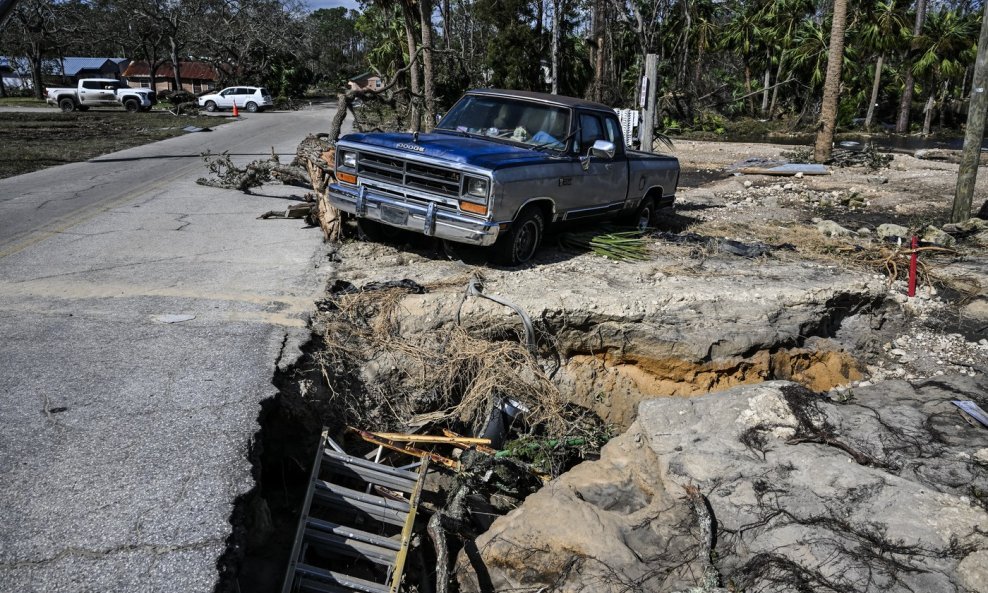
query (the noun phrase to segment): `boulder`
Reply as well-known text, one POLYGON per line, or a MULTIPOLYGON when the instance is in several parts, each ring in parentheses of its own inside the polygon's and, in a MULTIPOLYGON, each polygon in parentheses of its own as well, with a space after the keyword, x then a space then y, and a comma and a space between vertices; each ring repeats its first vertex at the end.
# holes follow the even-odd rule
POLYGON ((957 223, 951 223, 945 224, 942 228, 943 231, 953 236, 961 238, 982 232, 988 231, 988 221, 982 220, 978 218, 973 218, 957 223))
POLYGON ((583 463, 528 498, 522 506, 502 518, 458 556, 456 575, 462 592, 521 590, 570 592, 693 591, 837 591, 841 592, 928 591, 958 593, 985 591, 988 580, 988 475, 979 456, 988 444, 988 429, 962 421, 950 399, 973 399, 988 410, 988 378, 941 377, 914 385, 900 380, 853 391, 841 405, 787 382, 770 382, 692 398, 657 398, 643 402, 633 427, 604 447, 600 460, 583 463))
POLYGON ((934 226, 930 225, 924 229, 920 238, 922 242, 942 247, 952 247, 956 242, 953 236, 934 226))
POLYGON ((879 237, 884 240, 900 238, 904 240, 908 239, 911 236, 908 228, 903 226, 890 223, 884 223, 886 224, 879 225, 876 232, 879 237))
POLYGON ((838 237, 853 236, 855 235, 854 231, 846 228, 831 220, 824 220, 817 223, 817 230, 828 237, 838 237))

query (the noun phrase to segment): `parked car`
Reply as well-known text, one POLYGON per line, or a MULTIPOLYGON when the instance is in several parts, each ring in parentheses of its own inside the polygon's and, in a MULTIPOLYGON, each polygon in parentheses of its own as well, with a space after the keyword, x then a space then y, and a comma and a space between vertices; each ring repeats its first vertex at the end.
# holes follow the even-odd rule
POLYGON ((240 108, 253 113, 273 107, 273 100, 267 89, 262 87, 236 86, 226 88, 219 92, 203 95, 198 98, 198 105, 210 112, 221 110, 233 109, 234 103, 240 108))
POLYGON ((144 111, 149 111, 156 102, 156 93, 150 89, 130 87, 120 80, 112 79, 89 78, 79 80, 76 87, 59 87, 46 89, 46 102, 57 106, 64 112, 71 112, 75 110, 85 111, 91 107, 122 106, 129 112, 144 111))
POLYGON ((431 133, 362 133, 346 135, 336 144, 336 182, 330 186, 329 199, 336 208, 355 216, 364 235, 372 239, 383 237, 389 229, 398 228, 461 243, 494 247, 496 259, 511 265, 531 260, 548 226, 594 217, 621 216, 642 227, 654 223, 657 209, 673 205, 681 169, 676 157, 627 149, 616 112, 607 106, 575 98, 540 93, 500 90, 471 90, 454 105, 431 133))

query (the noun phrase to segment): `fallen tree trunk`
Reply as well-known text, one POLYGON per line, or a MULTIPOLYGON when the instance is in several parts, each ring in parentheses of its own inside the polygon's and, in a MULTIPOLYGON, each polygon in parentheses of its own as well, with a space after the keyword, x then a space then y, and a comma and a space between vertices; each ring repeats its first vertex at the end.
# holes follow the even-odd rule
MULTIPOLYGON (((919 149, 914 152, 914 157, 918 159, 938 161, 956 164, 960 163, 961 155, 961 151, 957 150, 941 149, 919 149)), ((988 153, 982 151, 980 155, 980 166, 988 165, 988 153)))
POLYGON ((323 229, 325 241, 336 242, 342 238, 342 213, 330 204, 328 196, 330 184, 335 181, 335 140, 331 140, 329 134, 308 135, 298 146, 293 166, 302 167, 307 173, 309 182, 315 195, 316 206, 314 214, 315 222, 323 229))

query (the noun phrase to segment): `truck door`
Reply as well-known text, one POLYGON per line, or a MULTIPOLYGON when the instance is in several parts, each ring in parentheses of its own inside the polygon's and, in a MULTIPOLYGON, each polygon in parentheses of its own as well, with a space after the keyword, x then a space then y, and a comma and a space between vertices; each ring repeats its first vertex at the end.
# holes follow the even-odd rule
POLYGON ((79 85, 78 89, 79 103, 85 106, 98 106, 103 104, 103 82, 92 80, 82 80, 79 85))
POLYGON ((117 83, 105 81, 101 83, 101 89, 100 100, 102 105, 109 106, 117 106, 117 102, 116 91, 118 87, 117 83))
POLYGON ((578 128, 573 146, 577 156, 586 156, 595 141, 603 139, 613 142, 616 148, 613 159, 591 157, 589 168, 585 171, 579 162, 575 163, 571 197, 573 207, 566 216, 567 220, 602 214, 620 209, 623 205, 627 195, 627 160, 618 125, 606 125, 605 120, 608 116, 594 112, 578 112, 578 128))

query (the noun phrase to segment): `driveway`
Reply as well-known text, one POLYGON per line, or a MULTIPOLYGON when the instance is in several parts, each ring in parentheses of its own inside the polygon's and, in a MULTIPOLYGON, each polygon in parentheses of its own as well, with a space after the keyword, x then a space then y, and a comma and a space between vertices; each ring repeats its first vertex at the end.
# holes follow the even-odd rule
POLYGON ((288 161, 305 133, 328 130, 333 110, 322 108, 297 112, 254 114, 210 132, 196 133, 78 163, 0 180, 0 442, 0 591, 212 592, 218 580, 217 560, 226 550, 234 501, 253 486, 248 454, 263 401, 276 393, 271 381, 277 365, 289 366, 308 337, 307 320, 314 300, 322 294, 329 267, 320 232, 296 220, 257 220, 260 213, 285 207, 304 190, 277 186, 261 188, 261 196, 199 186, 194 180, 205 173, 199 153, 229 151, 239 163, 269 155, 272 147, 288 161))

